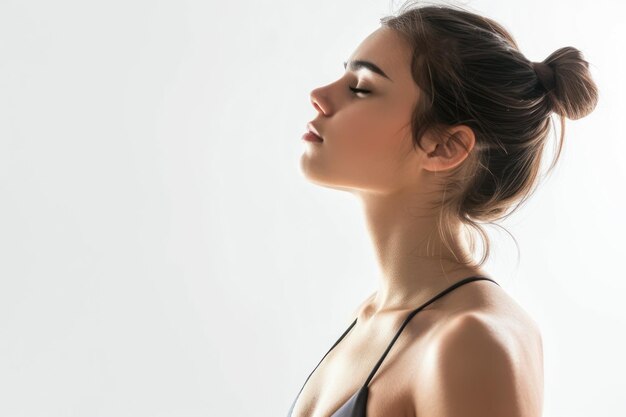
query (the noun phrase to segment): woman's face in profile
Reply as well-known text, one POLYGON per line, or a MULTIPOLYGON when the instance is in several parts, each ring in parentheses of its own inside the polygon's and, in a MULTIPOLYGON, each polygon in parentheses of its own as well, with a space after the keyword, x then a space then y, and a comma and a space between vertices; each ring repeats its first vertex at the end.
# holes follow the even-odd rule
POLYGON ((411 140, 411 116, 419 95, 419 90, 410 73, 411 50, 405 40, 392 30, 383 26, 372 33, 362 42, 348 59, 346 70, 342 77, 331 83, 311 91, 311 101, 318 114, 311 122, 324 141, 320 143, 305 142, 306 149, 301 158, 301 169, 305 176, 313 182, 333 188, 352 190, 357 189, 389 193, 405 184, 402 178, 411 178, 416 168, 413 158, 407 158, 413 151, 411 140), (366 61, 375 65, 385 76, 367 64, 361 67, 357 61, 366 61), (350 89, 366 90, 366 92, 355 92, 350 89))

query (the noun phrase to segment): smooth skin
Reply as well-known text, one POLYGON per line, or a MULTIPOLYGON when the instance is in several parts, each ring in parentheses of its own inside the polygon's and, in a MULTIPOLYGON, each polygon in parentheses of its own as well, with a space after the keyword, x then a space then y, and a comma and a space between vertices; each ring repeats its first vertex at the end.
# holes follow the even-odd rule
MULTIPOLYGON (((356 316, 357 324, 329 354, 311 376, 294 407, 293 417, 329 417, 360 387, 409 312, 452 284, 466 277, 480 275, 495 279, 481 269, 464 266, 457 260, 467 256, 468 243, 459 223, 450 225, 452 245, 448 249, 437 234, 437 203, 443 196, 438 182, 444 172, 464 162, 476 142, 472 129, 464 125, 449 127, 453 140, 445 141, 427 134, 422 143, 427 152, 411 147, 410 113, 421 94, 410 73, 411 50, 407 42, 391 29, 382 26, 363 40, 348 60, 366 60, 374 63, 388 75, 390 80, 367 69, 352 71, 349 67, 340 79, 311 91, 311 101, 318 114, 312 123, 324 139, 324 143, 308 143, 300 161, 301 171, 310 182, 326 187, 350 192, 360 200, 377 258, 380 273, 378 290, 360 304, 345 325, 346 329, 356 316), (372 91, 368 94, 351 92, 350 87, 372 91)), ((543 400, 543 357, 541 335, 536 322, 499 286, 484 280, 470 283, 456 289, 418 313, 405 328, 369 385, 367 417, 541 417, 543 400)))

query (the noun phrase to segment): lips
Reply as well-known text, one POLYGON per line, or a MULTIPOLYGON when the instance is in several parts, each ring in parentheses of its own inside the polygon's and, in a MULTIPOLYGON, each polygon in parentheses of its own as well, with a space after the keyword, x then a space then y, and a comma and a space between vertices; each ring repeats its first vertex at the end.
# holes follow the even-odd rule
POLYGON ((307 125, 307 130, 316 136, 322 141, 323 141, 323 138, 319 133, 315 127, 310 121, 307 125))

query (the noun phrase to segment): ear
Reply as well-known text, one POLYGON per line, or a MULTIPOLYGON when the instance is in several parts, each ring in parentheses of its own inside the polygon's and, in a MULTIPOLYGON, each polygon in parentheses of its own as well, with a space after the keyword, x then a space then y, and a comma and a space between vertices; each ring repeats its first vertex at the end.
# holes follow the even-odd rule
POLYGON ((473 130, 469 127, 465 125, 458 125, 446 129, 446 133, 444 137, 439 137, 435 138, 432 134, 425 134, 423 138, 423 145, 427 152, 423 154, 423 168, 429 171, 444 171, 454 168, 463 162, 467 157, 475 144, 475 136, 473 130))

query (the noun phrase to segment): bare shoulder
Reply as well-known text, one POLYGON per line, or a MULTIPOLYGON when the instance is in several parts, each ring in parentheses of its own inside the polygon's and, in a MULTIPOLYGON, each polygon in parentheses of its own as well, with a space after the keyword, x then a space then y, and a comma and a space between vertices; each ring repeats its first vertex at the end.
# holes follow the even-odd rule
POLYGON ((438 331, 431 347, 427 366, 423 367, 411 385, 416 416, 443 417, 463 416, 468 417, 499 417, 505 415, 511 417, 539 417, 542 413, 543 391, 543 360, 541 335, 535 322, 523 314, 495 314, 492 310, 466 312, 451 319, 438 331))

